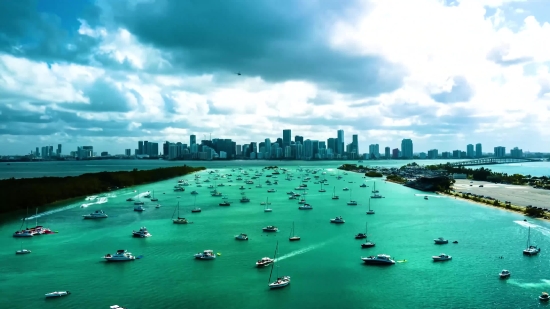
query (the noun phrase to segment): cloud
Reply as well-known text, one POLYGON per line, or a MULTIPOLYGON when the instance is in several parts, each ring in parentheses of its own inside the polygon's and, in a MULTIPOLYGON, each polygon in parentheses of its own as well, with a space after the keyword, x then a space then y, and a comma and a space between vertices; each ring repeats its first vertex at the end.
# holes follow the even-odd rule
POLYGON ((437 93, 431 95, 432 99, 438 102, 445 103, 467 102, 471 99, 474 93, 468 82, 464 77, 460 76, 455 76, 452 80, 452 85, 450 90, 437 93))

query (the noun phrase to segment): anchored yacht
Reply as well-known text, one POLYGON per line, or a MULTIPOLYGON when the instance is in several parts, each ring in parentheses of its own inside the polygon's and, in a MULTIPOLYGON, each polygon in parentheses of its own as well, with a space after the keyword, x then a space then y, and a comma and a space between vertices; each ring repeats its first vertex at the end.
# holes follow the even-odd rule
POLYGON ((95 219, 106 218, 109 216, 106 214, 101 210, 96 210, 95 212, 87 215, 83 215, 83 218, 86 219, 95 219))
POLYGON ((142 238, 150 237, 152 236, 145 227, 141 227, 140 230, 136 231, 134 229, 133 233, 133 237, 137 237, 142 238))
POLYGON ((330 223, 345 223, 345 220, 340 216, 337 217, 333 219, 330 219, 330 223))
POLYGON ((50 298, 61 297, 69 295, 71 293, 68 291, 57 291, 53 292, 45 294, 46 299, 47 298, 50 298))
POLYGON ((216 256, 213 252, 213 250, 205 250, 201 253, 198 253, 193 256, 197 259, 204 260, 211 260, 216 258, 216 256))
POLYGON ((433 262, 441 261, 445 261, 453 259, 451 258, 453 257, 446 254, 443 253, 437 256, 432 256, 432 259, 435 261, 433 262))
POLYGON ((248 238, 247 234, 242 233, 240 234, 235 236, 235 239, 240 240, 248 240, 248 238))
POLYGON ((436 239, 434 239, 435 244, 447 244, 448 242, 449 241, 443 238, 444 237, 440 237, 436 239))
POLYGON ((120 250, 116 250, 118 251, 114 254, 106 254, 103 258, 108 261, 131 261, 136 259, 135 255, 134 257, 130 252, 127 252, 127 250, 122 249, 120 250))
POLYGON ((262 267, 267 266, 274 262, 275 260, 268 257, 263 257, 263 258, 257 261, 256 264, 257 267, 262 267))
POLYGON ((279 229, 275 226, 267 226, 262 229, 265 232, 277 232, 278 230, 279 229))
POLYGON ((395 261, 388 255, 384 254, 380 254, 376 256, 371 256, 364 258, 365 257, 360 258, 364 261, 365 264, 372 265, 391 265, 395 264, 395 261))

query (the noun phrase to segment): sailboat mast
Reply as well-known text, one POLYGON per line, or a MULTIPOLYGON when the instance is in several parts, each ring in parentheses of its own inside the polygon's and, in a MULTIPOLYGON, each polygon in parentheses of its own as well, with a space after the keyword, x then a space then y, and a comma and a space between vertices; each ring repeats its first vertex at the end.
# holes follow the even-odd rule
POLYGON ((274 255, 274 263, 273 261, 272 265, 269 278, 268 281, 269 284, 271 282, 271 280, 273 269, 275 262, 277 252, 278 248, 278 240, 277 243, 274 255))
POLYGON ((38 208, 36 208, 35 219, 35 226, 38 226, 37 222, 38 216, 37 218, 38 208))
POLYGON ((527 248, 529 248, 530 242, 530 227, 528 227, 528 235, 527 244, 527 248))

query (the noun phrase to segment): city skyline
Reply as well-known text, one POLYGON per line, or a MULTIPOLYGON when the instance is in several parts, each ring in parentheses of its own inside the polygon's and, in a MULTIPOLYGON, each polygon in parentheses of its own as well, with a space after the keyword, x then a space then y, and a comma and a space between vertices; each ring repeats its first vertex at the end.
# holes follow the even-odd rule
POLYGON ((344 148, 358 134, 355 148, 366 154, 370 144, 380 144, 380 153, 385 153, 385 147, 400 148, 402 138, 411 138, 417 150, 462 150, 464 145, 482 143, 488 149, 499 146, 514 147, 533 152, 549 152, 550 131, 545 127, 550 118, 550 47, 541 43, 550 35, 550 9, 540 1, 477 0, 359 1, 351 0, 340 3, 285 0, 275 7, 272 1, 244 1, 239 5, 223 2, 213 7, 210 3, 173 0, 143 1, 130 5, 130 0, 112 1, 22 1, 0 1, 0 32, 4 35, 0 43, 0 142, 0 155, 27 154, 36 147, 63 145, 64 150, 86 145, 112 153, 122 152, 140 140, 156 141, 183 140, 195 133, 196 137, 228 138, 239 143, 279 138, 284 128, 312 140, 324 140, 338 130, 346 131, 344 148), (212 23, 204 23, 204 15, 212 19, 212 23))

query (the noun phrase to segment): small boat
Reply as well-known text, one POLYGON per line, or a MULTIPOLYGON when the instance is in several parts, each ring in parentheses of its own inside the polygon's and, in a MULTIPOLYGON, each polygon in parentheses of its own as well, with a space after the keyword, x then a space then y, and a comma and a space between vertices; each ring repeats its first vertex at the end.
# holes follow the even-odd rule
POLYGON ((136 211, 141 212, 145 210, 145 208, 141 205, 136 205, 138 206, 134 206, 134 211, 136 211))
POLYGON ((511 274, 508 270, 503 270, 499 273, 499 277, 503 279, 505 278, 509 278, 511 274))
POLYGON ((435 262, 440 261, 444 261, 451 260, 452 258, 452 256, 447 255, 443 253, 437 256, 432 256, 433 261, 435 262))
POLYGON ((118 305, 113 305, 108 308, 113 309, 127 309, 118 305))
POLYGON ((203 210, 200 209, 202 208, 196 207, 192 209, 191 212, 194 213, 199 213, 203 210))
POLYGON ((272 204, 268 202, 268 198, 267 198, 265 203, 263 204, 265 205, 264 212, 272 212, 272 209, 268 207, 268 205, 272 204))
POLYGON ((275 226, 270 226, 272 225, 268 226, 267 226, 261 229, 265 232, 277 232, 278 230, 279 229, 275 226))
POLYGON ((454 240, 456 241, 451 242, 454 244, 458 244, 458 241, 454 240))
POLYGON ((51 298, 60 297, 66 296, 70 294, 70 291, 57 291, 53 292, 45 294, 46 299, 47 298, 51 298))
POLYGON ((116 250, 118 251, 114 254, 106 254, 103 258, 107 261, 131 261, 136 259, 135 255, 134 257, 130 252, 127 252, 127 250, 122 249, 120 250, 116 250))
POLYGON ((380 254, 376 256, 363 257, 361 258, 364 262, 365 264, 370 265, 391 265, 395 264, 395 261, 388 255, 384 254, 380 254))
POLYGON ((332 199, 335 200, 336 200, 340 198, 336 195, 335 194, 335 188, 334 186, 332 199))
POLYGON ((263 257, 263 258, 257 261, 256 263, 256 267, 264 267, 269 265, 273 263, 275 260, 268 257, 263 257))
POLYGON ((22 255, 23 254, 27 254, 31 253, 31 251, 27 249, 23 249, 23 244, 21 241, 21 249, 16 251, 16 254, 22 255))
POLYGON ((444 237, 440 237, 436 239, 434 239, 435 244, 447 244, 448 242, 449 241, 443 238, 444 237))
POLYGON ((540 248, 539 248, 536 246, 530 244, 530 226, 528 230, 527 248, 523 250, 523 254, 526 255, 533 256, 531 255, 536 255, 540 252, 540 248))
POLYGON ((272 193, 277 191, 274 189, 270 189, 266 191, 269 193, 272 193))
POLYGON ((367 185, 363 183, 363 184, 359 186, 362 188, 368 187, 367 186, 367 185))
POLYGON ((240 200, 241 203, 245 203, 250 202, 250 199, 245 196, 243 196, 240 200))
POLYGON ((550 300, 549 294, 545 292, 541 292, 543 293, 539 296, 539 300, 542 301, 544 301, 545 302, 550 300))
POLYGON ((361 248, 370 248, 375 246, 375 243, 372 242, 367 240, 367 222, 366 225, 366 231, 364 235, 365 235, 365 243, 361 244, 361 248))
POLYGON ((134 202, 134 205, 144 205, 144 202, 142 201, 138 201, 134 202))
POLYGON ((131 198, 126 199, 126 201, 134 201, 134 199, 130 197, 131 198))
POLYGON ((230 206, 230 202, 225 201, 221 203, 219 203, 219 206, 230 206))
POLYGON ((101 210, 96 210, 95 212, 87 215, 83 215, 83 218, 86 219, 95 219, 106 218, 109 216, 106 214, 101 210))
POLYGON ((174 189, 174 192, 184 192, 185 190, 186 189, 182 187, 178 187, 174 189))
MULTIPOLYGON (((273 262, 270 274, 269 281, 267 282, 271 282, 268 285, 270 289, 274 289, 281 288, 288 286, 290 283, 290 276, 279 276, 278 272, 279 268, 278 266, 277 269, 277 279, 273 282, 270 281, 272 276, 274 264, 273 262)), ((278 250, 278 241, 277 243, 276 249, 275 251, 274 260, 276 259, 276 255, 278 250)))
POLYGON ((202 253, 200 252, 194 255, 195 259, 206 260, 212 260, 216 258, 216 256, 213 252, 213 250, 204 250, 202 253))
POLYGON ((160 203, 159 205, 158 203, 155 207, 156 209, 157 207, 157 209, 161 207, 160 203))
POLYGON ((343 191, 349 191, 349 188, 345 187, 344 189, 343 187, 343 191))
POLYGON ((152 236, 145 227, 142 227, 137 231, 134 230, 132 233, 133 233, 133 237, 137 237, 142 238, 150 237, 152 236))
POLYGON ((345 223, 345 220, 340 216, 337 217, 333 219, 330 219, 330 223, 345 223))
POLYGON ((310 210, 314 208, 309 204, 305 203, 305 204, 299 206, 298 208, 301 210, 310 210))
POLYGON ((294 223, 293 221, 293 225, 289 236, 289 241, 299 241, 301 238, 300 237, 295 235, 294 223))
POLYGON ((172 220, 174 224, 187 224, 189 223, 187 219, 183 217, 180 217, 179 205, 179 201, 177 207, 175 210, 172 217, 172 220), (176 219, 174 219, 174 215, 177 210, 177 214, 178 214, 176 219))
POLYGON ((247 234, 242 233, 240 234, 235 236, 235 239, 238 240, 248 240, 248 238, 247 234))
POLYGON ((424 199, 427 200, 428 200, 428 196, 424 196, 424 199))
POLYGON ((194 190, 194 191, 191 192, 192 195, 195 195, 200 194, 198 192, 194 190))

